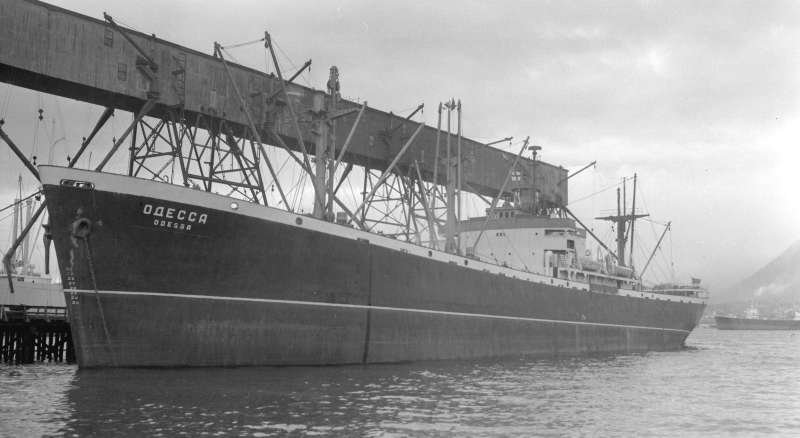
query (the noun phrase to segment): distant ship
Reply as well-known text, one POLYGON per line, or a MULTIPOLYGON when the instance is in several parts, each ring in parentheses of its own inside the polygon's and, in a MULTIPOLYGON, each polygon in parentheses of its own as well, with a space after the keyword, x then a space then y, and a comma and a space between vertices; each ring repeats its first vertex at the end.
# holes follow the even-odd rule
POLYGON ((791 314, 792 318, 782 319, 770 319, 760 318, 758 310, 754 305, 746 310, 744 317, 722 316, 715 316, 716 327, 721 330, 800 330, 800 312, 792 311, 791 314))

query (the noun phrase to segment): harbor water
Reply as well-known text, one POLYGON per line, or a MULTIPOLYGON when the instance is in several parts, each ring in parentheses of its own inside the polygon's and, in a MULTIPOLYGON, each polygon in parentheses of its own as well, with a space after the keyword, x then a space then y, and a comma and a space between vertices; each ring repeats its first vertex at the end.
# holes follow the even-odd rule
POLYGON ((496 360, 437 362, 360 366, 205 369, 78 370, 74 365, 0 366, 0 436, 493 436, 800 436, 800 332, 752 331, 721 331, 703 326, 694 331, 683 351, 545 360, 520 358, 496 360))

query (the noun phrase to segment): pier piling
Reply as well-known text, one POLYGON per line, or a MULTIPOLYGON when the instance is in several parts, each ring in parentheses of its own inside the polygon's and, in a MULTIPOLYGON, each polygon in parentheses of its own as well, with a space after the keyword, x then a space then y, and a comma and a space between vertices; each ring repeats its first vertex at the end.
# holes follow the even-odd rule
POLYGON ((69 324, 64 318, 30 318, 31 312, 21 312, 26 318, 6 318, 0 321, 0 362, 8 364, 55 363, 75 363, 75 354, 69 324))

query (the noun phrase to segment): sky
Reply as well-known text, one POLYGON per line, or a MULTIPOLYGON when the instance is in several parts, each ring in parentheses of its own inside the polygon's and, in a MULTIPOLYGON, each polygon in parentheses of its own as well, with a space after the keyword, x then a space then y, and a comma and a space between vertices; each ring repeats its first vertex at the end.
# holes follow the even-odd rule
MULTIPOLYGON (((299 82, 324 89, 330 65, 338 66, 343 95, 398 114, 408 113, 421 102, 429 109, 422 118, 434 125, 436 103, 454 97, 463 100, 465 135, 486 142, 511 135, 518 139, 530 135, 544 160, 575 170, 596 159, 597 166, 570 180, 570 198, 576 201, 637 172, 641 205, 658 222, 672 221, 670 252, 678 273, 703 278, 713 289, 723 289, 757 270, 800 238, 800 182, 798 142, 800 127, 800 1, 551 1, 507 2, 459 1, 420 2, 336 1, 261 1, 193 2, 69 0, 52 3, 101 19, 104 10, 127 26, 209 53, 215 40, 227 45, 257 39, 268 29, 278 45, 286 72, 312 58, 312 69, 299 82)), ((0 116, 8 122, 5 128, 27 150, 59 162, 74 150, 102 109, 0 84, 0 116), (35 120, 38 107, 47 111, 42 123, 35 120)), ((0 148, 0 205, 10 203, 21 167, 6 148, 0 148)), ((616 205, 613 190, 569 205, 580 217, 590 218, 616 205)), ((230 50, 239 62, 263 70, 265 63, 263 46, 230 50)), ((106 139, 124 130, 125 118, 118 115, 106 139)), ((641 226, 653 242, 661 228, 648 224, 641 226)), ((31 190, 36 184, 26 176, 26 186, 31 190)), ((8 229, 7 220, 0 222, 0 231, 8 229)))

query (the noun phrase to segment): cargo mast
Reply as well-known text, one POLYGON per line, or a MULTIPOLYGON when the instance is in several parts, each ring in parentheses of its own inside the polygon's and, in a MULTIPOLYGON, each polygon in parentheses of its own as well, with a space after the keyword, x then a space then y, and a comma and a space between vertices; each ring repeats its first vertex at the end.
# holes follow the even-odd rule
MULTIPOLYGON (((617 238, 616 237, 617 249, 617 259, 620 266, 625 266, 632 267, 633 263, 632 255, 633 245, 633 234, 634 224, 637 219, 649 216, 649 214, 636 214, 635 210, 636 198, 636 187, 637 177, 634 173, 633 182, 633 195, 632 206, 630 214, 627 211, 627 207, 622 205, 621 202, 626 203, 627 199, 621 199, 621 192, 619 186, 617 189, 617 214, 608 216, 596 217, 595 219, 607 221, 611 222, 616 228, 617 238), (630 236, 631 242, 630 264, 626 265, 625 252, 628 236, 630 236), (627 226, 630 222, 630 227, 627 226)), ((623 181, 623 188, 625 185, 625 181, 623 181)))

